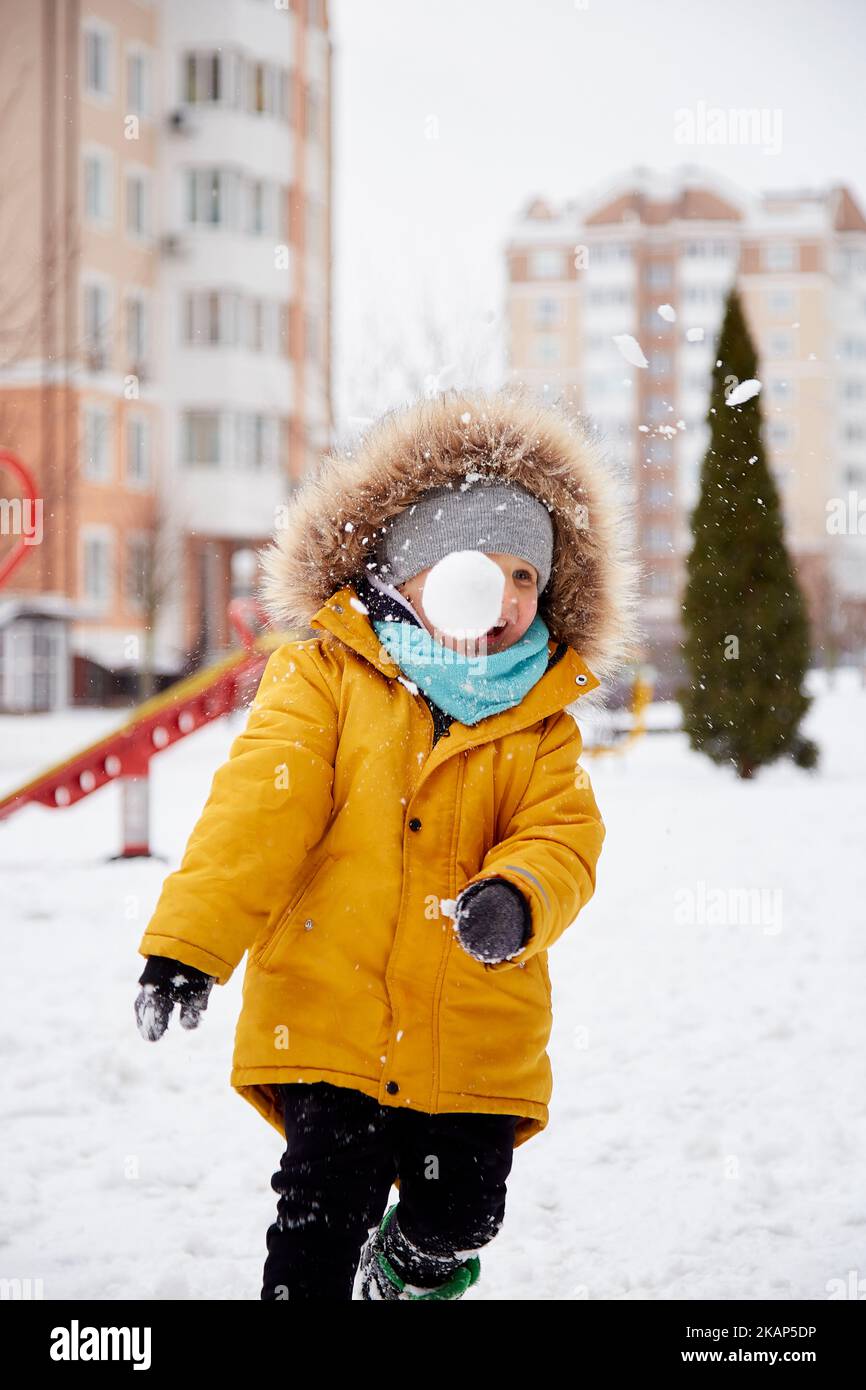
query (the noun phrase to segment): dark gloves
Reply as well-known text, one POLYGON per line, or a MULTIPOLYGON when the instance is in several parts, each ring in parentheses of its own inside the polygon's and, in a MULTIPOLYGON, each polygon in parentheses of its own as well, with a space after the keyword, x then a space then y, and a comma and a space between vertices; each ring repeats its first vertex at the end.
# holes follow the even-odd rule
POLYGON ((165 1031, 175 1002, 180 1004, 180 1025, 188 1030, 198 1026, 201 1013, 206 1009, 209 995, 216 978, 169 957, 149 956, 138 982, 142 988, 135 1001, 135 1013, 138 1030, 145 1039, 150 1041, 159 1039, 165 1031))
POLYGON ((470 955, 485 963, 497 963, 517 953, 531 936, 531 910, 523 894, 509 880, 492 877, 469 885, 457 898, 455 930, 461 945, 470 955))

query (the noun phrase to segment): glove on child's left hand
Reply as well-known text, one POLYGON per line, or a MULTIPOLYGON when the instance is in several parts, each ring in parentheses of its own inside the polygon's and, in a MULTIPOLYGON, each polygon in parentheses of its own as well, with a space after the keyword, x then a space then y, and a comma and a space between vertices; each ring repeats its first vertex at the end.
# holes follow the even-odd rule
POLYGON ((472 884, 457 897, 455 908, 456 914, 455 929, 461 946, 473 957, 485 963, 497 963, 517 953, 531 934, 531 915, 528 903, 519 889, 508 880, 500 878, 492 878, 472 884))

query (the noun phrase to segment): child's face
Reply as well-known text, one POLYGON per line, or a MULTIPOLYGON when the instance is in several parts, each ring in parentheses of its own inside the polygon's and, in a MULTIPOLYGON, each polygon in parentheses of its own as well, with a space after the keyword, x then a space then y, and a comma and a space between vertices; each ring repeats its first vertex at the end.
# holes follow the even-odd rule
MULTIPOLYGON (((492 652, 503 650, 511 646, 524 634, 536 615, 538 595, 537 590, 538 572, 531 563, 515 555, 497 552, 485 552, 501 569, 505 579, 500 618, 503 627, 499 630, 491 630, 476 642, 484 644, 487 651, 492 652)), ((434 632, 442 644, 453 649, 466 650, 468 639, 450 636, 434 628, 424 612, 423 603, 424 584, 431 566, 396 587, 411 603, 429 631, 434 632)))

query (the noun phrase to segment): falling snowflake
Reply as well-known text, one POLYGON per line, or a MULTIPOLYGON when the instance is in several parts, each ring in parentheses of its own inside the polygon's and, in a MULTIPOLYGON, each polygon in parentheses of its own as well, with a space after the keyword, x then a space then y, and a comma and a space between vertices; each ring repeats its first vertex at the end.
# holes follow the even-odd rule
POLYGON ((641 368, 648 368, 648 362, 637 340, 630 334, 613 335, 612 340, 616 345, 623 358, 632 365, 641 368))
POLYGON ((763 384, 757 379, 750 379, 740 383, 731 391, 726 400, 727 406, 735 406, 741 404, 758 395, 763 384))

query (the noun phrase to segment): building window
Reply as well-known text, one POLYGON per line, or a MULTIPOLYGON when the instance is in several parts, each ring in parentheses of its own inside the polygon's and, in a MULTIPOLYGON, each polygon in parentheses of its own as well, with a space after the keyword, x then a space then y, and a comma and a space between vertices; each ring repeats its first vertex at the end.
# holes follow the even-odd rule
POLYGON ((764 245, 764 266, 766 270, 783 271, 795 269, 795 244, 790 242, 770 242, 764 245))
POLYGON ((109 362, 109 335, 111 316, 110 297, 108 288, 103 282, 92 281, 85 284, 83 288, 83 333, 85 362, 91 371, 103 371, 109 362))
POLYGON ((104 27, 88 20, 83 29, 84 59, 84 78, 85 88, 88 94, 106 100, 110 98, 112 93, 111 55, 111 41, 109 31, 104 27))
POLYGON ((529 273, 531 278, 538 279, 559 279, 563 277, 564 263, 563 253, 559 250, 546 248, 534 250, 529 253, 529 273))
POLYGON ((719 303, 725 296, 727 292, 725 287, 714 285, 687 285, 683 291, 683 299, 684 303, 699 305, 709 305, 719 303))
POLYGON ((656 307, 643 310, 642 324, 643 330, 649 330, 655 337, 671 335, 675 325, 659 315, 656 307))
POLYGON ((670 287, 673 280, 671 267, 669 263, 660 261, 651 261, 646 264, 645 271, 645 281, 648 287, 655 289, 665 289, 670 287))
POLYGON ((145 611, 150 600, 151 587, 152 546, 150 536, 144 532, 130 532, 126 538, 126 561, 124 581, 124 596, 128 609, 139 612, 145 611))
POLYGON ((276 301, 255 299, 248 299, 246 306, 246 325, 245 344, 250 351, 276 354, 279 349, 279 305, 276 301))
POLYGON ((270 181, 252 179, 246 182, 246 202, 247 206, 246 231, 251 235, 277 236, 277 186, 270 181))
POLYGON ((126 480, 131 486, 142 487, 148 486, 150 482, 150 445, 149 422, 141 416, 129 416, 127 420, 126 433, 126 480))
POLYGON ((683 255, 688 258, 728 258, 734 253, 735 247, 730 243, 723 240, 713 239, 686 242, 683 247, 683 255))
POLYGON ((792 386, 790 381, 778 378, 772 378, 768 384, 770 398, 779 404, 788 403, 792 400, 793 396, 792 386))
POLYGON ((768 335, 767 354, 771 359, 784 359, 791 358, 794 354, 793 336, 790 332, 780 331, 773 331, 768 335))
POLYGON ((646 462, 651 466, 663 466, 671 463, 673 455, 672 446, 670 442, 653 440, 646 450, 646 462))
POLYGON ((590 265, 607 264, 619 261, 627 261, 631 259, 631 249, 626 243, 600 243, 590 248, 588 257, 590 265))
POLYGON ((111 480, 113 473, 111 454, 111 437, 112 421, 110 411, 104 406, 87 403, 83 408, 82 451, 82 472, 87 481, 106 482, 111 480))
POLYGON ((632 296, 629 288, 625 286, 589 286, 586 291, 586 304, 593 307, 630 304, 632 296))
POLYGON ((183 462, 189 464, 217 465, 221 462, 220 418, 219 411, 190 411, 183 414, 182 421, 182 440, 183 462))
POLYGON ((670 595, 673 591, 673 572, 668 568, 652 571, 647 576, 647 594, 653 596, 670 595))
POLYGON ((647 419, 654 422, 667 419, 672 413, 669 402, 664 398, 658 395, 653 394, 647 398, 646 407, 646 415, 647 419))
POLYGON ((787 422, 778 420, 770 422, 769 427, 769 440, 771 445, 775 448, 785 448, 789 446, 791 442, 792 434, 791 428, 787 422))
POLYGON ((278 77, 278 111, 280 118, 291 124, 293 117, 294 91, 294 74, 284 69, 280 69, 278 77))
POLYGON ((85 217, 90 223, 105 227, 110 226, 113 218, 113 158, 109 151, 92 149, 85 151, 83 158, 84 188, 84 203, 85 217))
POLYGON ((234 290, 197 290, 185 294, 182 311, 183 339, 189 346, 237 346, 239 342, 240 295, 234 290))
POLYGON ((183 62, 184 79, 183 86, 184 100, 190 104, 211 103, 221 101, 223 94, 223 56, 217 52, 192 52, 184 55, 183 62))
POLYGON ((767 307, 770 314, 781 316, 787 316, 795 313, 796 299, 794 291, 789 289, 777 289, 767 290, 767 307))
POLYGON ((670 353, 655 350, 650 352, 649 357, 649 367, 651 372, 655 375, 662 376, 666 376, 670 374, 672 369, 672 358, 670 353))
POLYGON ((841 395, 844 400, 861 400, 866 398, 866 382, 862 379, 847 379, 841 383, 841 395))
POLYGON ((144 117, 150 116, 151 110, 150 57, 141 51, 132 51, 127 54, 127 83, 126 108, 129 113, 144 117))
POLYGON ((672 531, 670 527, 657 524, 647 527, 645 535, 647 552, 652 555, 660 555, 669 553, 672 546, 672 531))
POLYGON ((210 225, 235 226, 236 220, 238 177, 235 171, 216 168, 186 170, 186 200, 187 220, 190 225, 210 225))
POLYGON ((843 338, 840 343, 841 352, 844 357, 854 360, 859 360, 866 359, 866 339, 858 338, 843 338))
POLYGON ((126 347, 128 368, 131 373, 143 379, 146 374, 146 366, 148 354, 147 307, 142 295, 129 295, 126 301, 126 347))
POLYGON ((535 311, 534 320, 535 326, 540 328, 558 326, 562 321, 562 304, 559 299, 545 297, 535 300, 535 311))
POLYGON ((863 443, 866 438, 866 425, 860 421, 848 421, 843 425, 842 432, 842 438, 845 443, 863 443))
POLYGON ((667 508, 671 505, 672 497, 671 490, 665 483, 651 482, 646 486, 644 494, 649 508, 655 510, 667 508))
POLYGON ((110 534, 107 529, 84 528, 82 532, 82 558, 83 564, 82 587, 85 599, 91 604, 103 610, 109 607, 112 595, 112 542, 110 534))
POLYGON ((136 239, 146 239, 150 237, 152 228, 150 210, 150 182, 147 174, 137 173, 128 173, 126 180, 126 220, 127 234, 136 239))
POLYGON ((281 109, 286 97, 281 88, 282 71, 268 63, 258 62, 250 62, 247 67, 247 95, 246 108, 250 113, 277 115, 283 114, 281 109))
POLYGON ((538 364, 545 365, 559 363, 561 354, 559 338, 551 334, 540 334, 537 338, 535 344, 535 359, 538 364))
POLYGON ((278 419, 272 416, 250 412, 238 412, 234 417, 236 462, 240 468, 259 471, 272 470, 277 466, 280 432, 278 419))

